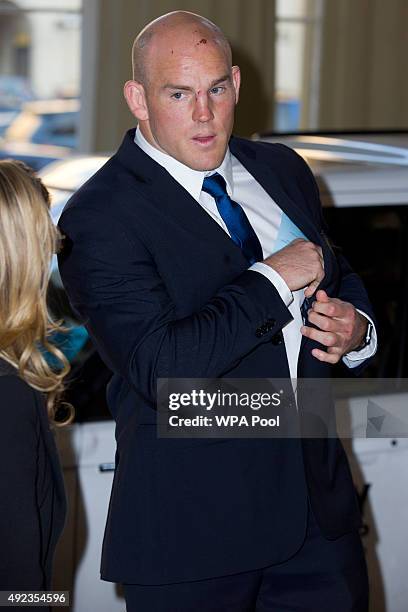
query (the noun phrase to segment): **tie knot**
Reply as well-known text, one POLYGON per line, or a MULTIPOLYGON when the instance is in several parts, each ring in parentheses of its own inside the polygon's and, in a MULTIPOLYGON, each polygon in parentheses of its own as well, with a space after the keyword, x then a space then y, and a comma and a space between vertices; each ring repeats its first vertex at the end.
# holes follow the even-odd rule
POLYGON ((202 190, 208 193, 215 198, 225 196, 227 196, 226 183, 223 177, 219 173, 215 173, 210 176, 205 178, 203 182, 202 190))

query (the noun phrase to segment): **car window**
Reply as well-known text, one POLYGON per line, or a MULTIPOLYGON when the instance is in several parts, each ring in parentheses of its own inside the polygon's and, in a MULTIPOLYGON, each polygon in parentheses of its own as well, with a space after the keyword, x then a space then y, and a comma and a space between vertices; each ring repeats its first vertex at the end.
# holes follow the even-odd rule
POLYGON ((49 144, 68 147, 75 148, 77 144, 77 132, 78 112, 63 112, 57 113, 41 114, 41 120, 37 128, 33 134, 31 141, 37 144, 49 144))

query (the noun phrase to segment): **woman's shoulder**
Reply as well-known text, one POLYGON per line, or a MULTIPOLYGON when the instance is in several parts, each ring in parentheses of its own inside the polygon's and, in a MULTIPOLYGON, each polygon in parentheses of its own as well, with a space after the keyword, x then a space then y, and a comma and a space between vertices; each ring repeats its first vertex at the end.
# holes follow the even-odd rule
POLYGON ((1 357, 0 358, 0 377, 5 376, 14 376, 12 375, 18 376, 17 369, 6 361, 1 357))
POLYGON ((37 404, 39 400, 40 393, 34 389, 24 380, 19 375, 17 369, 0 358, 0 405, 2 409, 2 417, 3 423, 7 414, 12 419, 23 416, 25 417, 29 416, 35 422, 37 418, 37 404))

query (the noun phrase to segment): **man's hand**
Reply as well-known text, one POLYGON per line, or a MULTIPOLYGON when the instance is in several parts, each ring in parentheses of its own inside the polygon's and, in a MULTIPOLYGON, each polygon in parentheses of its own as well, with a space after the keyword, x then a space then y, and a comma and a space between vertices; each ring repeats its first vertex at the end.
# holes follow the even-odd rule
POLYGON ((301 327, 301 334, 316 341, 327 347, 327 351, 316 349, 312 349, 312 354, 319 360, 333 364, 337 363, 342 356, 357 348, 361 343, 367 331, 368 320, 357 311, 353 305, 336 298, 330 298, 324 290, 319 290, 316 295, 316 299, 308 313, 308 318, 318 329, 306 326, 301 327))
POLYGON ((324 276, 324 267, 322 251, 320 247, 309 241, 301 239, 296 239, 287 246, 278 251, 263 261, 277 272, 284 280, 291 291, 305 288, 305 297, 311 297, 324 276))

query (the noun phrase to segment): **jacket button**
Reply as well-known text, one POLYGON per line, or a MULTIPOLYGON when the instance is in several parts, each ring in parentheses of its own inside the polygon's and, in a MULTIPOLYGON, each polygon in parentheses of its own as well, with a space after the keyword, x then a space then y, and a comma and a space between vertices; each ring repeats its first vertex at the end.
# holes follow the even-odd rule
POLYGON ((279 332, 272 337, 271 341, 275 346, 278 345, 282 344, 283 340, 283 336, 281 332, 279 332))

